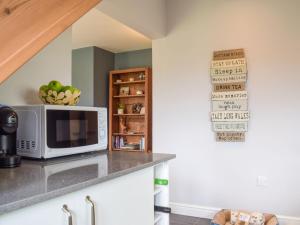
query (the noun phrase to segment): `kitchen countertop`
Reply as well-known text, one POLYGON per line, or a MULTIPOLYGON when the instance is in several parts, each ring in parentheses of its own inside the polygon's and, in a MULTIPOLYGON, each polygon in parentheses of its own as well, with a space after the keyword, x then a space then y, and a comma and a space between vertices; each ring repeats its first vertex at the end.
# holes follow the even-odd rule
POLYGON ((175 155, 170 154, 123 152, 97 152, 65 157, 43 161, 37 160, 23 160, 21 166, 13 169, 0 169, 0 214, 2 214, 57 197, 97 184, 143 169, 160 163, 175 158, 175 155))

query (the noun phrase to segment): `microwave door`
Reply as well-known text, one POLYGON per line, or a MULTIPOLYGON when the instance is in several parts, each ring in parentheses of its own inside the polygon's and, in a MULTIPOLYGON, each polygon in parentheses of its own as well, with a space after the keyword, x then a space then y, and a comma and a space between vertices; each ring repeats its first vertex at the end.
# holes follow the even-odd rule
POLYGON ((97 111, 84 111, 56 110, 49 109, 47 112, 47 129, 46 127, 47 135, 47 144, 49 148, 54 149, 59 149, 77 147, 85 146, 89 145, 98 144, 98 115, 97 111))

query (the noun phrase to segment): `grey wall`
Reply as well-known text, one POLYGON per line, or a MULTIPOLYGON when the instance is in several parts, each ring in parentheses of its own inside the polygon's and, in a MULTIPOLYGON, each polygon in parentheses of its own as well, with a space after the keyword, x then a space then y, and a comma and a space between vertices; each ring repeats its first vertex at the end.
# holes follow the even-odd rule
POLYGON ((108 107, 108 89, 109 71, 114 69, 114 53, 95 47, 87 47, 84 48, 73 50, 72 55, 73 58, 72 63, 72 85, 80 89, 82 93, 81 94, 80 101, 78 105, 85 106, 99 106, 108 107))
POLYGON ((71 82, 71 55, 72 49, 71 45, 72 41, 72 34, 70 28, 53 41, 29 61, 13 74, 10 78, 0 85, 0 103, 4 104, 13 105, 36 104, 42 104, 42 103, 38 96, 38 91, 40 86, 47 83, 52 80, 57 80, 61 82, 65 85, 69 85, 71 82))
POLYGON ((99 47, 94 47, 94 106, 97 106, 108 107, 109 87, 109 71, 113 70, 114 68, 114 53, 98 48, 99 47))
POLYGON ((80 89, 81 93, 80 100, 78 105, 85 106, 93 106, 94 102, 93 103, 94 95, 93 97, 94 70, 94 51, 93 47, 86 47, 88 48, 84 48, 73 50, 72 53, 72 85, 80 89))
POLYGON ((116 53, 115 56, 115 69, 122 69, 138 67, 152 67, 152 49, 143 49, 145 50, 129 51, 131 52, 116 53))

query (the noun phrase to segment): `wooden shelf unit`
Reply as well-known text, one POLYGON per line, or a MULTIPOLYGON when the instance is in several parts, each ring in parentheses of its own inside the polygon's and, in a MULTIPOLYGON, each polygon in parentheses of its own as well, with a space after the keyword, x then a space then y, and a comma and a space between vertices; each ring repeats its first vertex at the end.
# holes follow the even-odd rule
POLYGON ((114 85, 131 84, 145 83, 145 80, 139 80, 137 81, 132 81, 118 82, 114 82, 114 85))
POLYGON ((121 151, 134 152, 141 152, 143 151, 137 150, 128 150, 124 149, 114 148, 113 151, 121 151))
POLYGON ((135 151, 140 152, 144 151, 148 152, 152 152, 152 72, 151 68, 135 68, 131 69, 119 70, 110 71, 109 102, 109 151, 135 151), (144 149, 136 150, 131 150, 121 149, 120 146, 115 146, 115 138, 122 138, 128 143, 140 143, 141 138, 144 138, 144 149), (137 114, 132 112, 132 105, 136 103, 141 103, 145 108, 145 114, 137 114), (127 95, 120 95, 120 87, 129 87, 130 93, 127 95), (125 104, 125 110, 124 114, 118 114, 118 104, 125 104), (123 119, 127 128, 127 132, 121 132, 120 123, 123 119), (142 90, 144 94, 137 95, 136 90, 142 90), (141 80, 141 73, 144 77, 141 80), (134 78, 133 82, 130 78, 134 78), (117 80, 121 80, 121 82, 117 82, 117 80), (134 132, 136 133, 129 133, 134 132))
POLYGON ((146 134, 142 133, 113 133, 114 136, 143 136, 146 134))
POLYGON ((113 116, 124 116, 122 117, 127 116, 140 116, 141 117, 146 115, 144 114, 136 114, 130 113, 132 114, 113 114, 113 116))
POLYGON ((143 95, 118 95, 112 97, 114 98, 132 98, 141 97, 145 97, 144 93, 143 95))

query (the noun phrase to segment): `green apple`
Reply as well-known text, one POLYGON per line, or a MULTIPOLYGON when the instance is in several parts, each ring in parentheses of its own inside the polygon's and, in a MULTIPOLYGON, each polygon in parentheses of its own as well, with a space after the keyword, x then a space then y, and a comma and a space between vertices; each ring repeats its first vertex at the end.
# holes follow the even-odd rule
POLYGON ((43 85, 38 89, 41 91, 47 92, 49 88, 48 89, 48 85, 43 85))
POLYGON ((42 85, 39 89, 39 93, 40 97, 42 97, 47 96, 48 88, 48 86, 46 85, 42 85))
POLYGON ((71 92, 72 94, 75 88, 71 86, 64 86, 61 90, 62 92, 66 92, 68 90, 72 91, 71 92))
POLYGON ((75 88, 74 87, 73 96, 75 98, 76 98, 80 96, 81 92, 79 89, 75 88))
POLYGON ((58 92, 62 89, 63 85, 58 81, 52 80, 54 81, 50 81, 48 85, 48 88, 54 91, 58 92))

